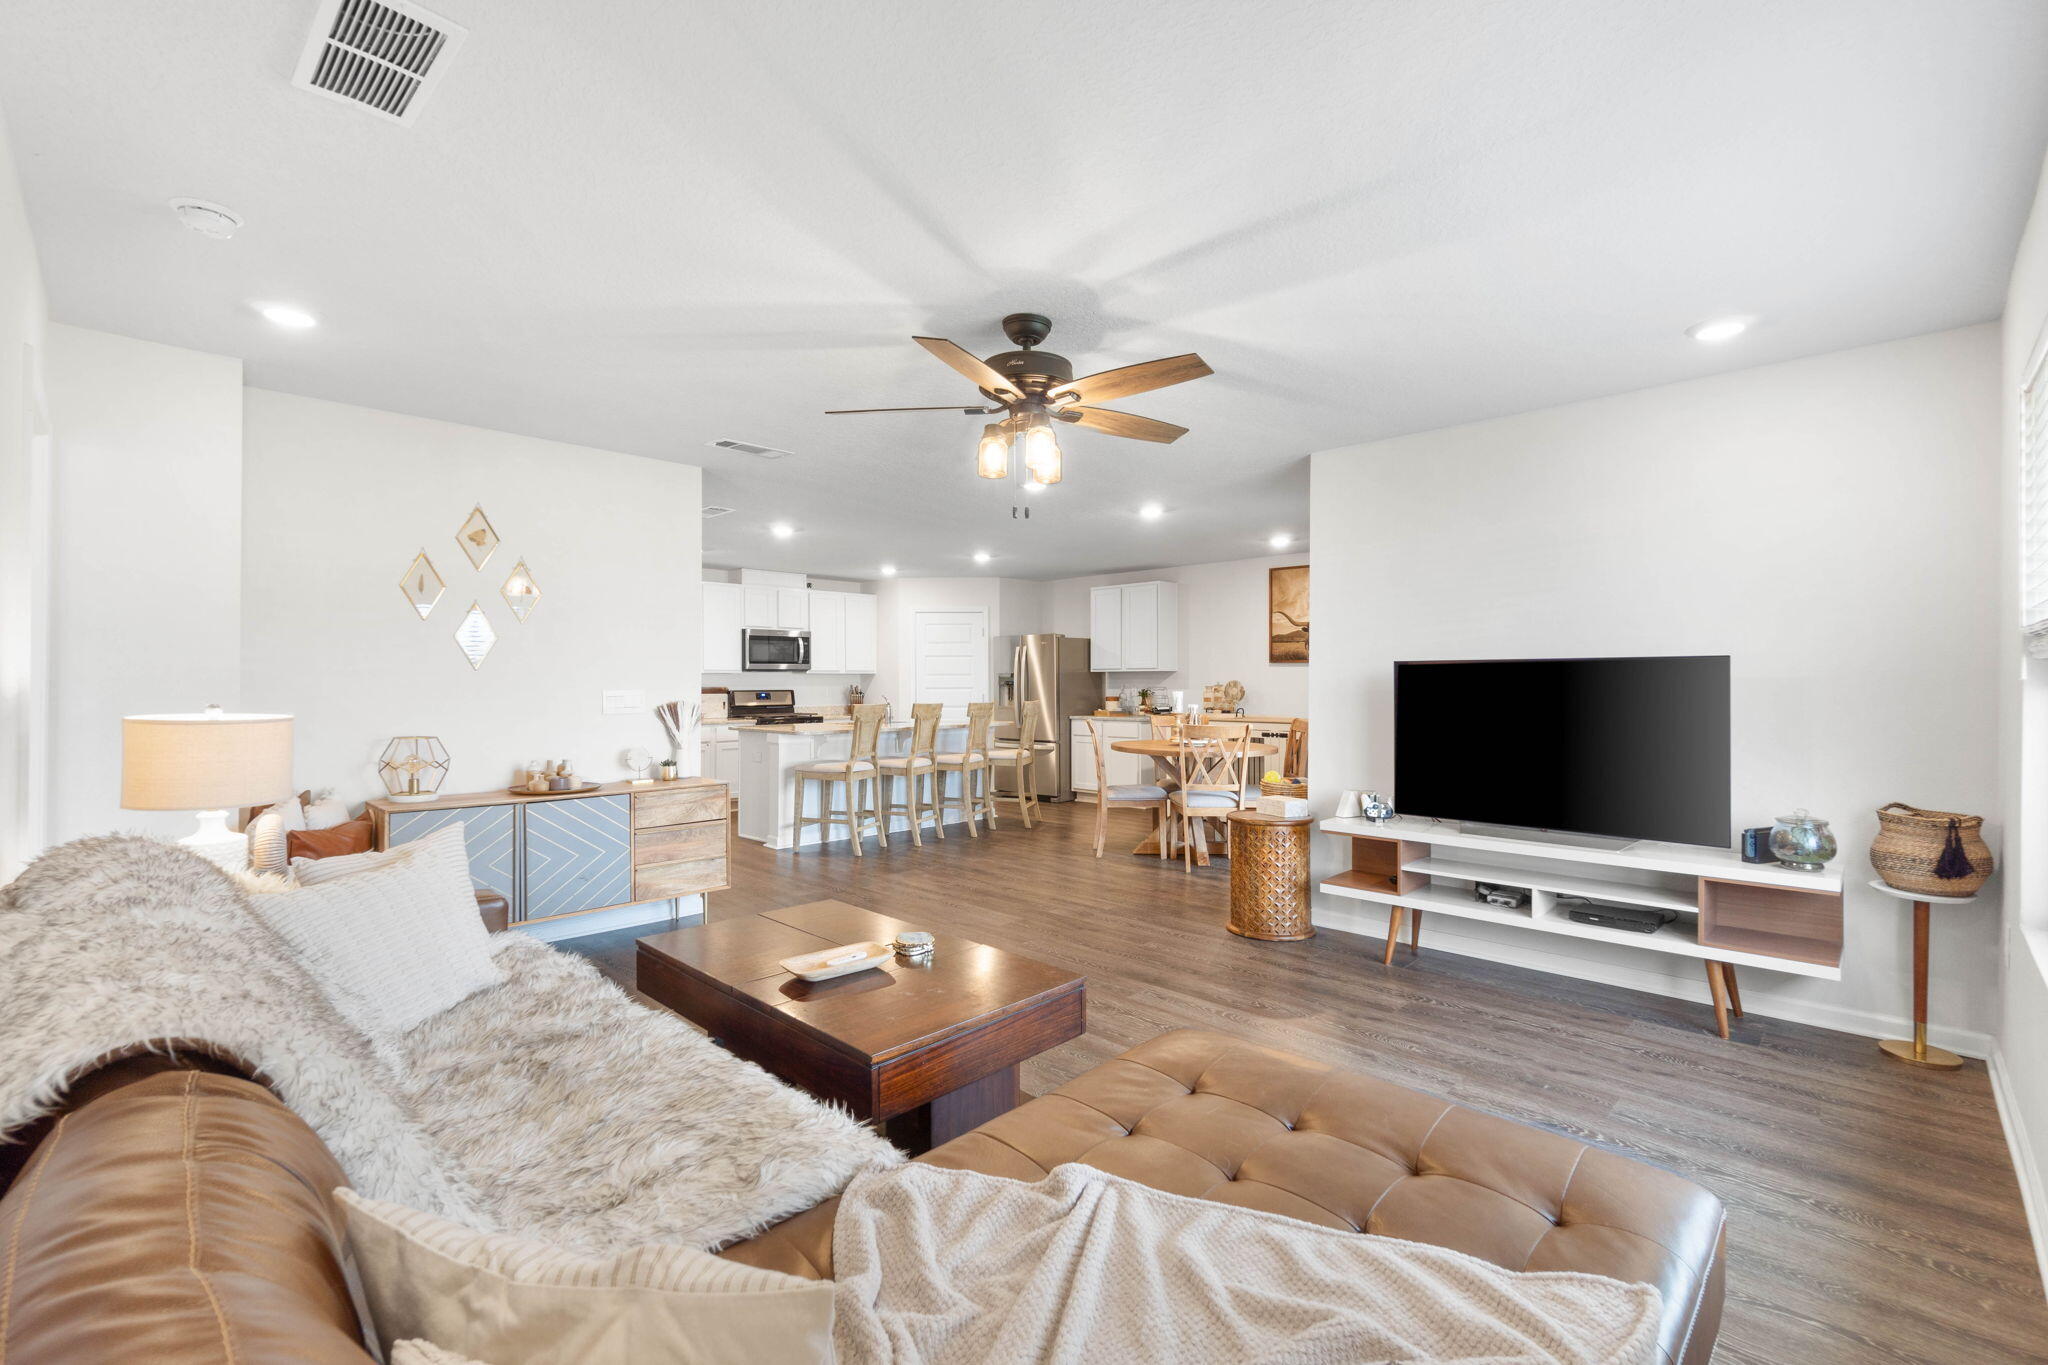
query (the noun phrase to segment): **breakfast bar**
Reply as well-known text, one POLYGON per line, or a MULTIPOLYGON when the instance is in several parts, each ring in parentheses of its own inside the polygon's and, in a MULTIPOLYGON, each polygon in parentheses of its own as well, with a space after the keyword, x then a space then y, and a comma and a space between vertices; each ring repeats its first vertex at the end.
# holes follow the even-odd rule
MULTIPOLYGON (((792 847, 795 767, 808 763, 849 757, 852 725, 849 719, 795 724, 760 724, 737 729, 740 754, 738 836, 778 850, 792 847)), ((909 721, 884 723, 878 750, 885 758, 907 753, 912 727, 909 721)), ((967 727, 962 723, 940 726, 937 744, 941 751, 962 749, 967 727)), ((817 803, 825 787, 811 782, 806 798, 806 815, 819 813, 817 803)), ((909 820, 900 814, 890 818, 889 833, 908 836, 909 820)), ((823 841, 822 827, 806 825, 801 843, 808 845, 823 841)), ((950 792, 958 792, 958 774, 940 776, 950 792)))

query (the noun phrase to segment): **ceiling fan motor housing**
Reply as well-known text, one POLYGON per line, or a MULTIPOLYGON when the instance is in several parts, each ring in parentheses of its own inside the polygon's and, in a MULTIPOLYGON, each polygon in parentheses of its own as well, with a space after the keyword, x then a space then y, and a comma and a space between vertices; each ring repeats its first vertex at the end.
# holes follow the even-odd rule
POLYGON ((1040 396, 1053 386, 1071 381, 1073 377, 1072 363, 1066 358, 1053 353, 1033 350, 1021 350, 989 356, 985 363, 1015 384, 1025 396, 1040 396))

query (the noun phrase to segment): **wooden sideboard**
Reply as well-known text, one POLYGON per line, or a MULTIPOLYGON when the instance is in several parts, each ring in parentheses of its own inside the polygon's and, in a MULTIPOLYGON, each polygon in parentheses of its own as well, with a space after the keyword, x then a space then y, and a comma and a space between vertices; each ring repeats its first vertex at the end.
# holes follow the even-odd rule
POLYGON ((731 841, 727 783, 704 777, 643 785, 622 782, 567 796, 486 792, 441 796, 427 802, 370 801, 378 849, 404 844, 456 822, 463 824, 473 883, 507 898, 512 924, 534 922, 727 889, 731 884, 731 841))

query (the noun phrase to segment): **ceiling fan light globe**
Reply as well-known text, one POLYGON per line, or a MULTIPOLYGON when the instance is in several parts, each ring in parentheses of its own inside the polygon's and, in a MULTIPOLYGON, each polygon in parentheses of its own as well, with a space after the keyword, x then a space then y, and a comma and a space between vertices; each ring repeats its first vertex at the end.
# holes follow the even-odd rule
POLYGON ((1024 466, 1027 473, 1038 483, 1049 486, 1061 482, 1063 475, 1063 456, 1055 434, 1049 425, 1038 425, 1029 430, 1024 437, 1024 466))
POLYGON ((1003 430, 1001 424, 988 424, 979 442, 977 456, 977 472, 980 478, 996 480, 1006 479, 1009 475, 1010 460, 1009 439, 1003 430))

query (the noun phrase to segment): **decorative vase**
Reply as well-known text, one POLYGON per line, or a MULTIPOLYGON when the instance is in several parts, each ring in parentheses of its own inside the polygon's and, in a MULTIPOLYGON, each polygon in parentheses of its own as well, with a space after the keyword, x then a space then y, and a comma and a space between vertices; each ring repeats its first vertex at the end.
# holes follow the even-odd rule
POLYGON ((1769 845, 1781 866, 1803 871, 1819 872, 1838 851, 1838 844, 1826 821, 1812 816, 1803 807, 1788 816, 1779 817, 1773 824, 1769 845))
POLYGON ((1983 817, 1917 808, 1896 801, 1877 810, 1881 828, 1870 849, 1871 864, 1885 884, 1904 892, 1947 897, 1968 897, 1978 892, 1994 870, 1995 861, 1981 833, 1983 817))
POLYGON ((1384 823, 1394 818, 1396 812, 1392 804, 1388 802, 1378 793, 1368 791, 1362 796, 1360 814, 1364 819, 1377 823, 1384 823))
POLYGON ((1337 818, 1358 818, 1362 813, 1361 793, 1356 790, 1346 790, 1341 794, 1335 814, 1337 818))

